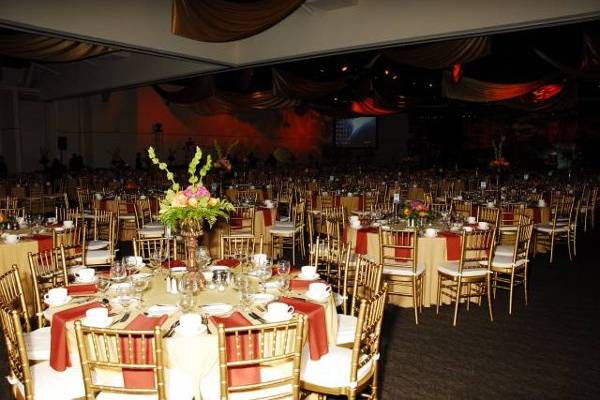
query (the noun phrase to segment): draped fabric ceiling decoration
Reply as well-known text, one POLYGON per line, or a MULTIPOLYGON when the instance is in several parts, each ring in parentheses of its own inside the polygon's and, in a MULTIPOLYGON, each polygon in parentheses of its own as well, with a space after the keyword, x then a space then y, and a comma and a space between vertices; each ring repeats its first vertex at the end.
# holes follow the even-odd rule
POLYGON ((209 42, 226 42, 240 40, 252 36, 270 28, 285 18, 303 4, 305 0, 178 0, 173 0, 171 30, 173 34, 200 41, 209 42))
POLYGON ((109 47, 70 40, 28 33, 0 32, 0 54, 4 56, 12 57, 42 62, 55 63, 63 63, 83 60, 115 51, 109 47))

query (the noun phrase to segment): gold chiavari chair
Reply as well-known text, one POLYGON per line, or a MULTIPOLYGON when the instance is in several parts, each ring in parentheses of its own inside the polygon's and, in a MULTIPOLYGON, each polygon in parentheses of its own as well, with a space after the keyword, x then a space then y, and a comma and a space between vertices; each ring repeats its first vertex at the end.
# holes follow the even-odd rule
POLYGON ((44 327, 46 321, 42 314, 45 308, 42 299, 49 289, 57 287, 63 287, 68 281, 66 264, 58 261, 57 251, 61 251, 64 249, 41 251, 37 253, 28 252, 28 261, 31 274, 33 290, 34 313, 37 319, 38 327, 44 327))
POLYGON ((17 312, 23 329, 23 334, 28 358, 31 360, 48 360, 50 355, 50 327, 43 327, 33 330, 31 326, 31 320, 24 295, 19 272, 17 265, 13 265, 11 269, 0 276, 0 302, 9 306, 17 312))
POLYGON ((258 239, 253 236, 251 237, 245 237, 233 235, 220 235, 220 241, 219 256, 221 259, 228 258, 237 258, 241 256, 251 256, 257 253, 262 253, 263 243, 263 238, 261 234, 258 239))
POLYGON ((353 400, 370 387, 370 398, 378 399, 378 374, 380 354, 379 352, 380 336, 384 310, 387 294, 387 285, 384 285, 382 290, 370 299, 361 299, 360 303, 356 333, 351 349, 339 346, 330 346, 329 351, 318 360, 312 360, 307 356, 306 351, 303 360, 301 375, 301 390, 323 395, 346 396, 349 400, 353 400))
POLYGON ((70 220, 74 222, 78 226, 81 222, 82 218, 82 214, 80 213, 79 208, 73 208, 55 207, 55 216, 58 222, 61 222, 66 220, 70 220))
POLYGON ((575 205, 574 203, 573 209, 571 213, 571 217, 570 221, 568 225, 569 231, 568 239, 570 247, 572 250, 573 256, 576 256, 576 250, 577 248, 576 243, 577 233, 580 215, 581 205, 581 198, 575 205))
POLYGON ((299 203, 293 207, 292 216, 293 225, 289 226, 285 225, 273 225, 270 230, 271 240, 271 255, 275 257, 275 249, 277 248, 281 251, 278 253, 282 256, 284 248, 291 248, 292 252, 292 264, 296 266, 296 247, 300 247, 301 256, 305 257, 304 234, 304 202, 299 203))
POLYGON ((138 238, 150 238, 161 237, 165 235, 165 227, 159 223, 152 221, 152 217, 149 205, 149 203, 137 201, 133 203, 134 207, 136 227, 136 233, 138 238))
POLYGON ((495 229, 498 227, 499 223, 501 210, 499 208, 491 207, 479 207, 477 214, 477 222, 485 222, 489 224, 491 229, 495 229))
POLYGON ((133 250, 134 256, 138 257, 142 257, 144 262, 150 262, 153 256, 157 254, 162 258, 166 258, 169 253, 170 240, 165 237, 160 237, 158 238, 133 238, 132 242, 133 246, 133 250))
POLYGON ((463 231, 461 242, 461 258, 457 261, 446 261, 437 266, 438 280, 438 287, 436 309, 436 315, 439 314, 439 308, 442 295, 448 295, 455 303, 453 321, 453 326, 456 326, 459 306, 462 297, 467 300, 467 310, 471 297, 480 299, 487 294, 489 317, 493 322, 493 315, 491 299, 490 273, 489 267, 493 254, 495 235, 496 231, 491 229, 486 231, 478 230, 468 233, 463 231))
POLYGON ((236 195, 234 200, 238 202, 256 203, 258 199, 258 192, 255 190, 250 189, 246 190, 242 190, 241 189, 237 190, 236 195))
POLYGON ((525 212, 525 204, 521 203, 504 203, 501 208, 500 217, 500 224, 499 228, 500 242, 505 244, 506 240, 513 243, 517 231, 520 218, 525 212))
POLYGON ((293 203, 293 191, 289 188, 282 188, 277 195, 277 204, 279 212, 278 213, 280 216, 280 221, 292 221, 293 203), (281 211, 282 208, 285 211, 281 211))
POLYGON ((6 345, 9 374, 6 378, 11 386, 11 393, 14 399, 25 400, 34 400, 73 399, 82 397, 84 393, 83 381, 78 369, 70 368, 62 372, 55 371, 47 361, 39 361, 32 365, 28 356, 26 342, 18 311, 5 304, 0 304, 0 316, 6 345))
POLYGON ((130 231, 135 231, 137 227, 135 211, 135 204, 133 200, 130 201, 122 199, 117 201, 117 214, 118 224, 117 226, 120 238, 123 232, 130 231))
POLYGON ((255 233, 255 214, 256 210, 254 206, 237 206, 235 212, 230 215, 228 229, 228 235, 242 236, 247 237, 254 237, 255 233))
POLYGON ((93 199, 94 201, 93 194, 86 188, 76 188, 76 192, 78 203, 78 208, 84 213, 91 213, 93 206, 93 199))
POLYGON ((379 227, 379 258, 383 266, 383 272, 385 280, 388 284, 388 294, 412 298, 415 319, 415 323, 418 324, 418 314, 422 310, 423 290, 423 279, 425 272, 425 263, 417 261, 418 249, 418 235, 415 229, 398 230, 392 229, 384 229, 379 227))
POLYGON ((75 330, 85 390, 85 400, 92 400, 100 398, 122 399, 145 399, 152 398, 160 400, 173 399, 189 400, 193 398, 194 392, 191 382, 187 376, 175 369, 169 369, 165 367, 163 339, 160 325, 145 331, 136 330, 95 328, 83 326, 80 321, 75 321, 75 330), (144 371, 153 375, 150 379, 151 385, 134 385, 138 387, 126 387, 123 376, 124 371, 137 372, 144 371), (107 382, 103 382, 101 378, 101 370, 115 370, 114 378, 107 382))
POLYGON ((93 219, 91 222, 92 227, 91 232, 91 240, 87 240, 86 246, 88 250, 100 250, 109 247, 113 235, 111 235, 111 228, 114 218, 114 214, 109 211, 94 209, 93 219))
POLYGON ((371 299, 381 290, 383 278, 383 265, 374 262, 362 255, 357 256, 354 266, 350 268, 350 251, 346 255, 344 268, 342 272, 343 276, 342 306, 343 314, 338 314, 338 330, 336 338, 336 345, 352 343, 355 337, 358 320, 359 307, 362 299, 371 299))
POLYGON ((306 334, 303 315, 295 315, 291 320, 283 322, 227 328, 219 323, 218 329, 219 351, 219 368, 218 373, 210 374, 201 381, 200 389, 203 400, 250 399, 300 399, 299 381, 302 356, 303 340, 306 334), (231 368, 244 368, 253 367, 260 368, 260 382, 249 384, 237 384, 230 381, 229 372, 231 368), (236 350, 229 349, 232 345, 236 350))
POLYGON ((25 208, 23 207, 17 207, 15 208, 8 208, 0 209, 0 214, 1 214, 8 218, 17 218, 24 217, 25 215, 25 208))
POLYGON ((345 212, 344 207, 340 206, 338 207, 331 207, 323 209, 325 222, 326 234, 328 237, 332 237, 336 239, 341 239, 343 231, 344 224, 346 220, 345 216, 345 212))
POLYGON ((365 192, 364 197, 364 209, 365 211, 370 210, 372 210, 376 208, 379 200, 379 191, 377 190, 372 190, 374 191, 369 191, 365 192))
POLYGON ((472 203, 460 200, 453 200, 452 203, 452 210, 456 213, 461 215, 466 218, 472 215, 472 203))
POLYGON ((596 203, 597 193, 598 188, 596 187, 591 190, 585 191, 581 198, 581 204, 578 209, 582 220, 584 225, 584 232, 587 232, 588 220, 589 220, 593 229, 594 225, 594 211, 596 207, 596 203))
POLYGON ((18 208, 18 205, 19 199, 15 197, 7 196, 3 197, 0 201, 0 208, 5 209, 14 209, 18 208))
MULTIPOLYGON (((550 249, 550 257, 549 262, 552 264, 555 246, 559 244, 566 244, 568 249, 569 259, 572 260, 571 247, 571 238, 570 240, 571 229, 568 223, 559 222, 561 215, 561 206, 559 202, 552 207, 552 221, 549 223, 534 225, 534 235, 533 233, 534 248, 533 253, 536 257, 539 245, 550 249)), ((571 214, 573 205, 571 202, 571 214)))
POLYGON ((492 285, 494 296, 497 288, 509 290, 509 315, 512 314, 513 295, 515 286, 522 284, 524 291, 525 304, 528 304, 527 282, 528 266, 528 258, 533 228, 533 223, 529 220, 527 223, 519 224, 517 232, 517 237, 512 255, 502 255, 495 253, 490 265, 490 270, 492 274, 492 285))
POLYGON ((83 264, 89 267, 99 267, 112 266, 115 258, 115 245, 117 241, 117 223, 116 219, 111 219, 109 225, 107 226, 108 232, 106 239, 108 243, 108 247, 104 249, 94 250, 86 250, 81 258, 84 260, 83 264))
POLYGON ((452 204, 444 203, 430 203, 429 206, 430 209, 434 215, 440 215, 443 213, 450 214, 452 210, 452 204))

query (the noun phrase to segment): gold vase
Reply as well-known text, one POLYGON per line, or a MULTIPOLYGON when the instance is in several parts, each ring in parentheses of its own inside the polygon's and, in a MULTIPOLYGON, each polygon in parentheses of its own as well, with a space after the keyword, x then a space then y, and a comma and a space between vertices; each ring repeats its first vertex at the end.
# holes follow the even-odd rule
POLYGON ((189 272, 197 272, 196 252, 198 245, 198 241, 203 234, 202 225, 202 221, 194 220, 183 220, 180 225, 180 231, 184 241, 187 257, 187 268, 189 272))

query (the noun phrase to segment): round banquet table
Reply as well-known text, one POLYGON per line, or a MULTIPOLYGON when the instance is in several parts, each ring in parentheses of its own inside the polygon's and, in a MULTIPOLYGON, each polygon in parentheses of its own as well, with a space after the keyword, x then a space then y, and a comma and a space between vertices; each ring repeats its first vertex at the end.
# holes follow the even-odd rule
MULTIPOLYGON (((166 367, 184 373, 193 382, 193 386, 196 393, 196 399, 201 399, 199 389, 201 380, 209 375, 218 374, 219 362, 217 329, 209 318, 208 328, 209 334, 187 337, 171 336, 164 339, 164 346, 166 367)), ((114 329, 123 329, 142 312, 144 308, 158 304, 178 304, 179 294, 171 294, 166 291, 166 283, 163 277, 157 275, 152 278, 150 286, 143 294, 143 307, 132 310, 131 314, 127 321, 114 324, 114 329)), ((239 293, 228 286, 224 292, 204 289, 198 292, 196 296, 196 305, 201 306, 216 303, 225 303, 237 306, 239 302, 239 293)), ((335 344, 337 332, 337 313, 333 295, 328 301, 320 304, 324 307, 328 344, 335 344)), ((68 321, 66 325, 68 351, 72 368, 80 368, 77 346, 74 328, 74 321, 68 321)), ((181 311, 177 311, 168 317, 161 327, 166 332, 171 326, 182 315, 181 311)), ((47 319, 51 320, 54 313, 74 306, 68 304, 64 306, 49 308, 44 314, 47 319)), ((98 377, 99 380, 113 381, 115 372, 106 371, 106 376, 98 377)), ((238 310, 247 320, 254 324, 261 324, 246 312, 238 310)), ((303 298, 302 293, 294 291, 292 296, 303 298)), ((119 312, 120 308, 114 308, 113 312, 119 312)), ((255 310, 250 306, 250 312, 255 310)), ((79 303, 78 306, 86 303, 79 303)))
MULTIPOLYGON (((337 207, 342 206, 345 210, 346 215, 351 215, 351 212, 355 210, 363 211, 365 202, 364 195, 355 195, 351 196, 343 195, 332 195, 333 199, 333 205, 337 207)), ((322 196, 314 194, 312 202, 314 209, 322 210, 322 203, 321 198, 322 196)))

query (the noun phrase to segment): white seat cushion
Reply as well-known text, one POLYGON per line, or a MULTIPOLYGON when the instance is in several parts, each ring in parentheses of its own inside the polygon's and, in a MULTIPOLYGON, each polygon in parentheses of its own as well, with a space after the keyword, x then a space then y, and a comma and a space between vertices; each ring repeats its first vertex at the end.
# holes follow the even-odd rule
MULTIPOLYGON (((541 232, 547 233, 551 233, 553 232, 553 228, 552 224, 537 224, 539 225, 535 225, 534 229, 541 232)), ((568 231, 569 227, 564 225, 563 226, 559 226, 557 225, 554 230, 554 232, 558 232, 559 233, 568 231)))
MULTIPOLYGON (((459 261, 446 261, 441 263, 438 267, 438 271, 444 274, 452 276, 460 276, 458 269, 459 265, 459 261)), ((483 276, 487 275, 488 273, 487 269, 476 266, 470 265, 472 266, 464 266, 462 272, 462 276, 468 277, 483 276)))
MULTIPOLYGON (((330 346, 328 353, 324 355, 318 360, 311 360, 307 346, 304 352, 301 373, 301 381, 320 386, 332 388, 347 387, 351 386, 350 375, 352 360, 352 350, 337 346, 330 346)), ((367 376, 371 370, 373 363, 371 360, 359 369, 357 375, 357 381, 359 381, 367 376)))
POLYGON ((336 344, 340 345, 341 344, 353 343, 355 339, 356 330, 357 324, 357 317, 342 314, 338 314, 338 328, 336 340, 336 344))
MULTIPOLYGON (((201 380, 200 389, 202 400, 221 400, 220 385, 220 380, 219 369, 215 367, 201 380)), ((249 392, 243 392, 231 394, 227 398, 231 400, 250 400, 274 397, 291 392, 291 384, 277 386, 270 388, 257 390, 249 392)), ((261 382, 266 382, 282 378, 287 376, 291 376, 291 363, 287 363, 277 367, 263 367, 260 372, 261 378, 261 382)))
POLYGON ((163 228, 159 228, 159 229, 152 227, 148 227, 144 226, 146 227, 140 229, 137 231, 139 236, 143 237, 147 237, 154 238, 161 237, 165 234, 163 233, 165 232, 163 228))
MULTIPOLYGON (((195 391, 191 379, 184 373, 175 369, 165 369, 166 391, 167 399, 182 400, 188 400, 193 398, 195 391)), ((100 400, 125 400, 129 399, 134 400, 154 400, 158 399, 158 395, 128 394, 105 392, 100 392, 95 399, 100 400)), ((114 380, 109 384, 112 386, 124 386, 122 373, 112 374, 114 380)))
POLYGON ((293 222, 287 221, 276 221, 274 225, 276 227, 293 227, 293 222))
POLYGON ((124 220, 135 220, 135 215, 131 214, 122 214, 118 216, 119 219, 124 220))
POLYGON ((514 245, 498 245, 497 247, 496 245, 495 253, 494 251, 495 256, 508 256, 512 257, 512 256, 514 252, 514 245))
POLYGON ((109 250, 93 250, 95 251, 90 251, 85 254, 85 264, 97 264, 109 262, 114 256, 109 250))
POLYGON ((405 265, 407 266, 400 265, 396 266, 388 265, 384 265, 383 274, 391 275, 404 276, 414 276, 412 275, 419 276, 425 272, 425 265, 422 261, 417 263, 416 274, 413 270, 412 265, 405 265))
MULTIPOLYGON (((47 361, 43 361, 30 366, 33 384, 34 400, 52 400, 73 399, 85 396, 85 391, 83 383, 83 378, 80 368, 68 368, 64 371, 60 372, 54 370, 47 361)), ((16 385, 21 393, 24 394, 24 387, 22 383, 17 380, 16 385)))
MULTIPOLYGON (((513 262, 513 256, 511 255, 509 256, 495 255, 492 261, 492 268, 496 267, 497 268, 505 269, 510 268, 514 268, 525 264, 526 260, 524 259, 517 259, 514 265, 513 262)), ((487 261, 481 263, 481 265, 487 266, 487 261)))
POLYGON ((51 339, 50 332, 50 327, 43 327, 24 334, 24 339, 28 357, 31 360, 49 360, 51 339))
POLYGON ((285 222, 289 221, 290 218, 287 216, 280 216, 279 221, 281 222, 285 222))
POLYGON ((162 223, 158 222, 147 222, 149 223, 145 223, 144 226, 146 228, 150 228, 159 229, 163 230, 165 227, 162 223))
POLYGON ((107 248, 109 244, 109 242, 105 240, 92 240, 88 242, 87 241, 86 248, 89 250, 101 250, 107 248))
POLYGON ((290 237, 295 230, 296 229, 292 226, 287 227, 285 226, 280 226, 274 225, 270 230, 271 234, 282 235, 290 235, 290 237))
POLYGON ((507 225, 505 226, 501 226, 499 229, 500 231, 505 232, 516 232, 518 228, 518 226, 515 226, 507 225))
POLYGON ((232 232, 230 236, 230 237, 241 238, 254 238, 255 236, 251 233, 238 233, 232 232))

